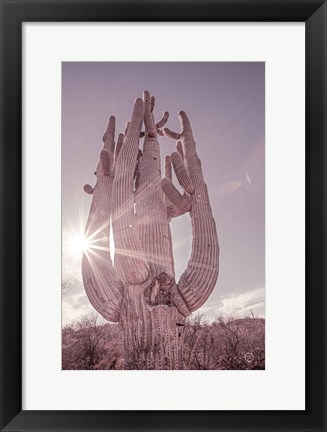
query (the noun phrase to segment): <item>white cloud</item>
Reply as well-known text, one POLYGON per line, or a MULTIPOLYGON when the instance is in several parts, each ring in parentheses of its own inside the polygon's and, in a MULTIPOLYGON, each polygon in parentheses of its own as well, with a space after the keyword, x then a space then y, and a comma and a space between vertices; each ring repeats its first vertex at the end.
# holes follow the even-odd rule
POLYGON ((205 305, 196 312, 204 313, 207 319, 211 320, 218 316, 227 316, 231 315, 240 317, 245 316, 250 316, 252 311, 255 316, 264 317, 265 315, 265 287, 262 286, 256 287, 243 293, 234 293, 222 296, 221 296, 219 300, 211 304, 205 305))
POLYGON ((70 293, 62 297, 62 322, 64 325, 72 321, 80 319, 83 316, 89 313, 94 310, 87 297, 85 292, 83 288, 76 291, 78 292, 70 293))

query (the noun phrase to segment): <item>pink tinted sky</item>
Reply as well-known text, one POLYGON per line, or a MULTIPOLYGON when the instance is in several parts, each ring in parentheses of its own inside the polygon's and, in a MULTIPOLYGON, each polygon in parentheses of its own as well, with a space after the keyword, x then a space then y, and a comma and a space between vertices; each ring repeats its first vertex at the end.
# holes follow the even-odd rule
MULTIPOLYGON (((167 126, 173 130, 179 131, 178 111, 182 109, 189 115, 210 196, 211 204, 218 231, 220 247, 220 272, 215 290, 201 310, 209 319, 221 314, 249 315, 251 308, 255 315, 264 316, 265 308, 265 97, 265 64, 260 62, 183 62, 177 63, 139 62, 63 62, 62 67, 62 184, 63 278, 75 278, 77 283, 62 300, 63 322, 69 322, 92 310, 84 291, 81 280, 80 259, 66 251, 67 240, 73 233, 83 230, 92 198, 81 191, 84 183, 94 184, 94 174, 102 142, 102 137, 109 114, 117 117, 117 132, 121 132, 130 117, 134 99, 142 96, 143 90, 148 89, 156 98, 156 119, 160 117, 164 110, 169 111, 170 117, 167 126)), ((176 273, 177 278, 186 267, 191 248, 191 234, 188 214, 172 222, 176 273)), ((164 136, 160 141, 162 157, 174 150, 174 143, 164 136)))

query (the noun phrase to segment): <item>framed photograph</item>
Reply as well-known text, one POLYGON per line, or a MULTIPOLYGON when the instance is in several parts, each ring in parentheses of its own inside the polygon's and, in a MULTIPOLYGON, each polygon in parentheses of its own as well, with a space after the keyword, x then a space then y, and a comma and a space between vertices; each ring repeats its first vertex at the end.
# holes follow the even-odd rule
POLYGON ((109 430, 297 430, 326 430, 326 318, 325 265, 326 27, 326 1, 210 1, 206 2, 81 1, 1 1, 1 306, 1 430, 109 430))

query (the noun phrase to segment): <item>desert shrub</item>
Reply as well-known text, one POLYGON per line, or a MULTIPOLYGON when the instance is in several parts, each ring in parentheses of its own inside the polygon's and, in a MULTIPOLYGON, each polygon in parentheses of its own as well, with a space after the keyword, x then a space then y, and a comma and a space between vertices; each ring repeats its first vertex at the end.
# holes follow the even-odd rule
POLYGON ((202 316, 196 316, 187 323, 184 330, 183 347, 183 369, 203 369, 238 370, 265 369, 265 320, 260 318, 245 318, 237 319, 232 317, 228 318, 217 318, 214 322, 210 323, 205 322, 202 316))
POLYGON ((106 323, 94 314, 83 318, 82 320, 75 322, 63 327, 62 334, 62 369, 75 370, 110 369, 122 369, 121 335, 117 325, 115 324, 106 323))
MULTIPOLYGON (((193 370, 256 370, 265 369, 265 320, 261 318, 236 318, 232 317, 226 318, 221 317, 210 323, 206 322, 202 315, 197 315, 188 319, 185 326, 180 326, 180 331, 182 343, 182 369, 193 370)), ((62 368, 73 370, 104 370, 123 369, 122 334, 117 324, 108 323, 100 319, 98 315, 92 315, 65 326, 62 331, 62 368)))

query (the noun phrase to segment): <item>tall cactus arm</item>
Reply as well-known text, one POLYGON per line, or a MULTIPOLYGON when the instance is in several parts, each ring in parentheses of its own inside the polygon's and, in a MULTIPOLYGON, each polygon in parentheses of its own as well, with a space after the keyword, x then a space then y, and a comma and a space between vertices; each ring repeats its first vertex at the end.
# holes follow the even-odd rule
POLYGON ((139 238, 134 211, 134 177, 139 149, 139 138, 144 116, 144 104, 142 99, 138 98, 135 102, 131 122, 127 127, 125 136, 115 164, 115 175, 113 185, 113 203, 112 222, 115 245, 115 267, 120 277, 126 282, 133 285, 140 284, 147 280, 149 273, 148 263, 144 260, 142 246, 139 238))
POLYGON ((115 148, 114 159, 114 163, 118 158, 118 156, 122 146, 124 138, 124 134, 120 133, 118 136, 117 143, 115 148))
POLYGON ((172 153, 171 156, 172 165, 173 165, 176 176, 180 184, 187 193, 191 195, 194 191, 194 188, 189 176, 182 157, 181 153, 177 151, 172 153))
MULTIPOLYGON (((165 176, 168 180, 172 181, 172 170, 171 159, 170 155, 166 155, 165 158, 165 176)), ((166 205, 167 209, 167 213, 168 212, 168 208, 169 206, 173 207, 166 194, 164 196, 164 201, 166 205)), ((170 222, 171 216, 168 215, 168 218, 170 222)))
MULTIPOLYGON (((191 193, 190 182, 193 188, 193 193, 189 195, 191 207, 190 213, 192 228, 192 253, 186 269, 181 276, 178 285, 178 289, 191 312, 195 311, 203 305, 213 290, 217 280, 219 268, 219 246, 215 223, 211 209, 207 187, 204 180, 201 164, 197 154, 191 126, 187 116, 182 110, 179 114, 181 126, 181 133, 177 133, 173 132, 168 129, 164 130, 165 135, 175 140, 180 140, 182 144, 182 153, 179 144, 177 148, 179 156, 174 155, 175 161, 173 164, 176 174, 185 191, 191 193)), ((167 190, 167 179, 164 179, 162 185, 163 191, 167 193, 170 200, 175 193, 170 184, 167 190)))
POLYGON ((144 91, 144 109, 145 137, 143 147, 143 153, 139 161, 136 188, 135 202, 139 237, 140 238, 145 256, 154 274, 165 272, 171 276, 174 276, 174 270, 169 223, 167 216, 166 204, 164 202, 164 195, 159 185, 161 178, 161 162, 160 149, 157 137, 157 124, 155 123, 153 111, 155 102, 154 97, 150 97, 149 91, 144 91))
POLYGON ((183 159, 184 159, 184 156, 182 143, 181 141, 177 141, 176 146, 177 151, 179 152, 183 159))
POLYGON ((170 155, 166 155, 165 158, 165 177, 172 181, 172 172, 171 161, 171 157, 170 155))
POLYGON ((109 247, 110 218, 112 198, 113 166, 113 156, 115 125, 115 117, 110 117, 107 129, 103 139, 104 145, 100 154, 100 158, 96 172, 96 184, 94 188, 89 185, 84 185, 84 191, 93 195, 92 202, 85 230, 85 234, 88 244, 88 249, 84 252, 82 260, 82 274, 84 286, 88 297, 91 303, 96 310, 107 319, 114 322, 118 321, 120 306, 122 299, 122 282, 118 279, 112 264, 109 247))

